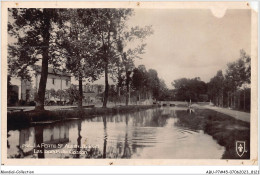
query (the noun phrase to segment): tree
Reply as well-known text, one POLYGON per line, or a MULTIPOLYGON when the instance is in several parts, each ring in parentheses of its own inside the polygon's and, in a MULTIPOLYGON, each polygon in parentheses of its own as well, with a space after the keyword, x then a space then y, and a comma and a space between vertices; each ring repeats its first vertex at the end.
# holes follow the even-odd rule
POLYGON ((208 84, 208 93, 214 104, 224 106, 231 107, 239 109, 241 109, 241 105, 243 102, 243 109, 246 110, 250 110, 250 95, 247 99, 246 94, 246 93, 250 94, 250 90, 251 74, 251 60, 250 56, 246 54, 246 53, 242 48, 240 51, 240 57, 235 61, 231 62, 227 64, 227 68, 225 72, 225 75, 223 75, 221 70, 217 72, 217 74, 212 78, 208 84), (243 92, 243 100, 241 97, 241 92, 243 92))
POLYGON ((133 70, 133 73, 132 80, 131 84, 134 90, 138 91, 139 96, 138 99, 140 100, 142 98, 141 95, 142 93, 146 93, 148 88, 148 74, 146 69, 144 65, 139 65, 138 67, 133 70))
POLYGON ((159 92, 158 99, 162 101, 166 100, 170 100, 171 99, 169 90, 168 89, 166 85, 164 80, 163 79, 159 79, 159 92))
POLYGON ((123 67, 123 63, 118 59, 116 65, 117 69, 116 72, 116 76, 111 76, 111 78, 115 81, 113 82, 117 82, 117 95, 120 99, 121 94, 121 91, 124 85, 125 75, 123 74, 124 70, 123 67))
POLYGON ((8 75, 7 80, 8 80, 7 85, 7 101, 8 105, 11 104, 9 105, 15 104, 18 100, 18 93, 13 90, 13 87, 15 86, 12 86, 11 81, 11 77, 12 76, 8 75))
POLYGON ((116 102, 118 101, 118 98, 115 85, 110 85, 109 90, 109 97, 110 101, 115 103, 116 106, 116 102))
POLYGON ((250 56, 246 54, 246 53, 243 49, 241 50, 240 51, 240 59, 243 60, 244 64, 244 75, 242 81, 243 79, 243 82, 240 88, 243 90, 243 109, 245 112, 246 108, 247 108, 249 108, 248 110, 250 110, 250 89, 251 77, 251 58, 250 56), (248 107, 247 107, 246 103, 246 92, 249 91, 248 99, 249 97, 248 103, 249 103, 248 107))
POLYGON ((101 57, 102 63, 102 67, 104 71, 105 75, 105 90, 104 94, 103 107, 106 107, 108 98, 109 87, 108 80, 108 75, 111 70, 112 72, 115 67, 114 65, 117 63, 118 55, 116 54, 117 32, 123 28, 124 28, 126 24, 125 23, 128 18, 132 13, 132 9, 97 9, 95 12, 95 22, 93 26, 93 30, 100 40, 101 46, 99 49, 99 54, 97 54, 101 57))
POLYGON ((79 91, 75 85, 72 85, 71 87, 65 90, 65 94, 66 98, 70 99, 69 100, 69 103, 72 104, 76 101, 78 102, 80 97, 79 98, 80 94, 79 91))
POLYGON ((88 79, 88 81, 93 81, 97 80, 102 72, 101 66, 100 64, 100 60, 97 56, 97 50, 100 46, 96 36, 93 32, 93 25, 94 21, 93 14, 96 11, 89 9, 69 9, 62 15, 66 18, 68 18, 68 23, 64 26, 62 31, 60 33, 61 42, 60 47, 61 53, 63 50, 63 56, 66 58, 64 63, 66 68, 74 75, 79 82, 79 96, 78 107, 82 109, 82 104, 83 94, 82 85, 83 79, 88 79))
POLYGON ((142 43, 145 38, 153 33, 151 26, 147 26, 143 28, 137 26, 131 28, 130 31, 119 31, 118 38, 117 46, 119 54, 120 54, 122 63, 123 63, 125 74, 125 83, 127 92, 126 95, 126 105, 128 105, 130 96, 130 83, 131 79, 130 76, 134 68, 134 59, 138 57, 139 59, 140 57, 139 56, 140 54, 144 54, 144 51, 146 44, 142 43), (137 40, 142 42, 141 43, 142 44, 136 44, 136 46, 132 48, 127 47, 127 44, 135 42, 137 42, 137 40))
POLYGON ((213 101, 213 102, 219 106, 219 105, 223 106, 224 102, 223 103, 224 87, 224 77, 222 71, 223 70, 219 70, 216 75, 216 76, 213 77, 208 84, 208 93, 210 97, 213 101))
POLYGON ((207 90, 207 86, 205 82, 201 81, 199 77, 196 77, 191 79, 183 78, 175 80, 172 83, 172 84, 175 88, 175 92, 176 100, 185 101, 197 101, 201 100, 199 95, 206 94, 207 90))
POLYGON ((61 104, 63 104, 63 99, 65 101, 67 100, 65 100, 67 95, 66 94, 65 90, 58 89, 56 93, 57 97, 58 98, 59 98, 61 104))
POLYGON ((229 63, 228 62, 225 78, 226 76, 226 86, 231 99, 231 105, 234 107, 236 107, 236 102, 234 101, 237 101, 237 106, 239 109, 240 105, 240 90, 242 89, 244 92, 244 101, 243 99, 244 107, 244 111, 245 109, 245 96, 246 90, 249 86, 250 88, 251 76, 251 60, 250 56, 246 54, 246 53, 243 49, 241 50, 240 51, 240 55, 239 59, 233 62, 229 63), (236 96, 237 96, 237 100, 235 100, 236 96), (234 95, 237 93, 238 95, 234 95))
POLYGON ((156 100, 159 96, 160 82, 160 81, 158 77, 158 75, 157 71, 153 69, 149 69, 147 75, 148 75, 147 84, 149 90, 152 94, 152 95, 156 100))
POLYGON ((46 8, 42 9, 38 8, 28 8, 30 9, 22 8, 19 9, 15 8, 9 8, 9 15, 13 18, 13 22, 11 21, 8 22, 8 31, 9 35, 16 39, 16 42, 8 47, 9 52, 8 56, 10 61, 10 69, 12 73, 17 75, 23 79, 26 78, 30 79, 29 72, 29 68, 37 62, 41 60, 41 75, 38 92, 37 94, 35 110, 44 110, 44 105, 45 95, 49 61, 51 61, 50 48, 54 30, 53 26, 61 27, 63 22, 59 16, 59 10, 46 8))

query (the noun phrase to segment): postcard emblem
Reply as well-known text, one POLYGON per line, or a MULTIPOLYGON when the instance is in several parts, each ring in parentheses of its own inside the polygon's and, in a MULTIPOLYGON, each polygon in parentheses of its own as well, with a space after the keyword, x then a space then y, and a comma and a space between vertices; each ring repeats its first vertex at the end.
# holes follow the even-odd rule
POLYGON ((238 155, 238 156, 242 157, 245 152, 246 152, 245 149, 245 141, 236 141, 236 151, 238 155))

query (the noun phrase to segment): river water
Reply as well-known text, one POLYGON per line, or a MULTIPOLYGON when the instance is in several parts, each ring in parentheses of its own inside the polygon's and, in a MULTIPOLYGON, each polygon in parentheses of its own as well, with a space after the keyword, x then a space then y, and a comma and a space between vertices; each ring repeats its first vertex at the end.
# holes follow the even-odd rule
POLYGON ((221 146, 210 136, 199 130, 195 130, 190 128, 185 125, 181 125, 178 118, 183 116, 177 116, 177 110, 185 110, 184 108, 176 107, 162 107, 126 114, 102 116, 90 119, 77 120, 73 120, 65 122, 61 122, 48 125, 32 127, 20 130, 12 130, 8 131, 7 153, 9 158, 120 158, 145 159, 220 159, 226 148, 221 146))

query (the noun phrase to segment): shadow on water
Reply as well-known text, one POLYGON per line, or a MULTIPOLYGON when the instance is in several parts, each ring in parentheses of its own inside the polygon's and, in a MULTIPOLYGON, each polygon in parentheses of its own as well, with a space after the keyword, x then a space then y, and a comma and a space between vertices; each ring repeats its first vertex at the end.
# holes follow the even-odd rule
POLYGON ((195 113, 188 113, 187 111, 183 111, 179 110, 181 111, 176 111, 176 115, 178 119, 175 125, 182 128, 186 128, 190 130, 195 131, 203 130, 204 126, 204 123, 202 121, 202 117, 195 113))
POLYGON ((44 146, 42 146, 42 143, 44 143, 43 140, 43 127, 41 126, 37 127, 35 127, 35 140, 36 148, 38 156, 38 158, 45 158, 44 151, 44 146))
POLYGON ((81 130, 81 127, 82 121, 80 120, 77 121, 78 129, 78 135, 77 142, 77 146, 76 150, 77 154, 75 154, 74 158, 80 158, 80 153, 79 155, 81 144, 81 140, 82 138, 80 134, 81 130))
POLYGON ((101 157, 106 158, 106 154, 107 140, 107 128, 106 130, 107 126, 107 122, 106 119, 108 119, 104 116, 101 118, 103 119, 104 129, 104 137, 103 152, 103 156, 101 157))

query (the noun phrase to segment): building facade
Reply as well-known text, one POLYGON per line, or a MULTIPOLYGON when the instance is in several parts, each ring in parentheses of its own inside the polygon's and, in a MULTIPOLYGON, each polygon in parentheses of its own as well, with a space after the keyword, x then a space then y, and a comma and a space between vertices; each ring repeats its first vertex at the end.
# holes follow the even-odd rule
MULTIPOLYGON (((13 94, 17 94, 17 99, 18 101, 22 101, 29 102, 34 101, 36 93, 38 92, 40 79, 41 77, 41 67, 39 66, 34 66, 30 71, 31 81, 22 79, 20 78, 12 77, 10 82, 11 84, 11 90, 16 92, 11 93, 13 94)), ((71 75, 65 72, 59 71, 60 70, 55 70, 52 68, 48 68, 48 74, 46 86, 46 91, 49 90, 54 89, 55 91, 68 89, 70 87, 71 83, 71 75)))

